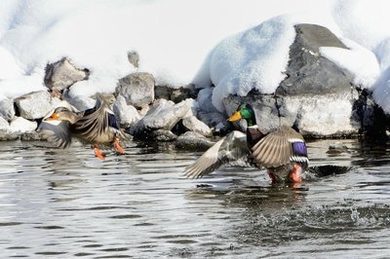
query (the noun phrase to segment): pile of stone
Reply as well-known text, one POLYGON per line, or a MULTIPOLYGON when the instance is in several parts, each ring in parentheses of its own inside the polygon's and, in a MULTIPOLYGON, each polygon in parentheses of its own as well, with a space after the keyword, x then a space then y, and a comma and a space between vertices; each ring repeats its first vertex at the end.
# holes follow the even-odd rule
MULTIPOLYGON (((369 92, 352 84, 352 75, 321 55, 318 49, 322 46, 329 46, 341 48, 347 48, 335 35, 326 28, 317 25, 301 24, 296 26, 296 39, 290 47, 290 59, 286 72, 286 78, 282 81, 274 94, 267 95, 252 91, 245 97, 229 96, 223 100, 226 113, 219 112, 211 103, 213 88, 198 89, 193 85, 174 87, 156 85, 153 75, 145 72, 134 72, 118 80, 114 95, 116 99, 112 108, 118 119, 122 128, 136 139, 146 141, 175 143, 178 147, 202 149, 208 147, 212 144, 210 140, 213 135, 223 135, 234 128, 225 119, 243 102, 250 103, 254 107, 259 127, 265 132, 282 124, 297 127, 304 136, 321 137, 348 137, 367 132, 383 135, 389 128, 389 118, 373 101, 369 92), (334 112, 332 107, 345 107, 334 112)), ((40 139, 35 130, 40 121, 57 106, 67 106, 77 110, 84 110, 94 105, 95 100, 91 97, 71 96, 68 90, 77 82, 88 79, 90 72, 87 68, 78 68, 72 64, 71 60, 65 57, 57 62, 47 65, 44 81, 48 91, 32 92, 14 99, 4 99, 0 101, 0 140, 23 139, 40 139)), ((139 58, 135 51, 128 54, 130 63, 137 67, 139 58)))

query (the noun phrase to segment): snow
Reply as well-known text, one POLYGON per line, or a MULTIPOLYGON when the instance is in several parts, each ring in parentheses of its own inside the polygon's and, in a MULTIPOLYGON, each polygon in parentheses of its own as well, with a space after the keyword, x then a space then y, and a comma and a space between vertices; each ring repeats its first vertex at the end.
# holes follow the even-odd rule
POLYGON ((320 50, 324 55, 356 75, 355 82, 373 90, 376 99, 386 111, 390 110, 390 96, 385 93, 389 91, 390 30, 388 30, 390 2, 386 0, 335 0, 323 1, 301 0, 288 1, 282 0, 243 0, 239 1, 217 0, 167 0, 163 1, 151 0, 58 0, 54 1, 40 0, 29 1, 21 0, 1 0, 0 11, 0 97, 12 98, 33 91, 45 89, 43 82, 44 68, 48 62, 54 62, 65 56, 70 57, 77 67, 90 69, 91 75, 88 81, 78 83, 71 88, 70 95, 88 96, 98 91, 109 92, 114 91, 118 79, 134 71, 144 71, 153 74, 158 84, 179 87, 194 83, 202 89, 214 85, 213 104, 222 112, 221 99, 229 94, 244 95, 254 88, 264 93, 272 93, 283 78, 283 72, 288 61, 288 48, 296 35, 291 25, 303 22, 309 22, 323 25, 342 38, 345 45, 352 46, 350 52, 328 48, 320 50), (127 56, 128 51, 136 51, 140 57, 140 67, 135 69, 129 62, 127 56))
POLYGON ((332 61, 340 67, 344 68, 353 74, 354 77, 353 82, 355 85, 359 85, 365 88, 371 88, 376 81, 380 73, 380 69, 377 58, 374 53, 354 42, 350 40, 341 38, 343 42, 349 49, 338 48, 334 47, 320 47, 320 51, 321 55, 332 61))

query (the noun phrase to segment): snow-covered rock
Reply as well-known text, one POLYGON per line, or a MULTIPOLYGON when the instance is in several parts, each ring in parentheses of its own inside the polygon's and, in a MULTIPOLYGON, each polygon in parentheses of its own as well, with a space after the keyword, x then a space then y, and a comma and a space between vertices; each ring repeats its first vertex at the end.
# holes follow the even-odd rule
POLYGON ((39 91, 35 92, 32 92, 28 94, 22 96, 15 99, 15 103, 18 109, 19 114, 24 118, 32 120, 42 118, 50 112, 56 105, 60 100, 51 96, 47 91, 39 91))
POLYGON ((367 56, 371 61, 372 73, 356 75, 354 71, 348 70, 345 66, 341 67, 336 63, 322 55, 321 48, 332 48, 335 53, 339 49, 343 51, 349 51, 345 44, 327 28, 321 26, 309 24, 300 24, 295 26, 296 36, 294 41, 290 48, 289 56, 290 60, 286 69, 286 78, 281 81, 274 94, 263 94, 257 90, 249 92, 246 97, 232 96, 224 99, 223 104, 227 114, 231 114, 242 102, 248 102, 254 107, 258 125, 263 132, 267 132, 281 125, 296 126, 303 135, 318 136, 323 137, 352 135, 362 131, 369 131, 377 124, 375 119, 378 115, 371 111, 363 111, 369 107, 366 102, 359 101, 359 89, 362 84, 375 81, 378 64, 371 60, 371 56, 367 56), (364 79, 356 81, 359 85, 352 84, 359 76, 364 79), (364 115, 356 117, 356 113, 363 113, 364 115))
POLYGON ((53 63, 47 64, 45 71, 45 75, 44 80, 46 86, 53 91, 61 91, 69 87, 75 83, 84 80, 88 79, 89 74, 89 70, 84 68, 84 69, 77 68, 68 58, 65 57, 58 61, 53 63))
POLYGON ((154 78, 151 74, 147 73, 141 73, 133 73, 119 80, 118 85, 116 89, 116 95, 120 95, 124 96, 128 104, 132 105, 136 107, 142 107, 149 104, 153 102, 154 98, 154 90, 155 82, 154 78))
POLYGON ((5 120, 10 121, 14 118, 15 114, 14 102, 10 99, 7 98, 0 100, 0 116, 5 119, 5 120))
POLYGON ((10 124, 10 131, 14 133, 19 133, 34 132, 37 127, 37 122, 28 120, 24 118, 20 117, 16 117, 10 124))
POLYGON ((135 107, 126 103, 126 99, 121 95, 120 95, 118 96, 117 96, 116 100, 113 106, 113 110, 116 116, 119 118, 120 124, 122 127, 127 128, 131 126, 137 122, 141 119, 141 115, 140 115, 135 107))

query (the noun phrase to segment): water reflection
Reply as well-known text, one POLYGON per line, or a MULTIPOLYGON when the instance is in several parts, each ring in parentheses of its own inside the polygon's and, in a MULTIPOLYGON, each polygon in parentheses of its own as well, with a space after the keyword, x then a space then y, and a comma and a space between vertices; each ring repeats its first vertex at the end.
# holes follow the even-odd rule
POLYGON ((138 143, 127 143, 127 154, 123 156, 110 155, 104 162, 94 158, 89 147, 76 144, 65 150, 46 149, 39 142, 1 142, 0 147, 0 232, 0 247, 3 257, 85 257, 89 258, 110 257, 134 257, 139 258, 162 257, 214 257, 241 258, 280 257, 284 258, 313 256, 322 257, 386 257, 390 251, 388 244, 390 240, 390 144, 375 145, 354 140, 341 141, 346 148, 337 153, 327 151, 333 140, 308 142, 311 165, 306 181, 299 186, 271 185, 265 171, 254 169, 230 168, 223 169, 202 180, 189 180, 182 177, 183 168, 193 162, 201 153, 182 152, 166 147, 149 146, 138 143))

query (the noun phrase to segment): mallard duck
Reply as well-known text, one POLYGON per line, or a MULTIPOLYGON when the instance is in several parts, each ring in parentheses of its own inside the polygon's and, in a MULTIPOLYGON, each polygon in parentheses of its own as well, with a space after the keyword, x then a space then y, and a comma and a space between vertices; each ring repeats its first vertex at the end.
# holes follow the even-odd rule
POLYGON ((96 157, 102 160, 105 158, 105 153, 99 148, 99 144, 103 144, 107 145, 112 144, 118 154, 124 154, 125 152, 119 140, 123 138, 123 134, 120 129, 119 124, 115 116, 109 107, 110 103, 109 97, 98 94, 97 98, 96 105, 92 108, 82 112, 74 112, 65 107, 59 107, 54 110, 51 115, 43 120, 38 129, 39 132, 58 147, 65 148, 71 144, 72 135, 76 137, 85 143, 89 143, 93 145, 94 152, 96 157))
POLYGON ((248 104, 242 104, 227 120, 231 122, 235 122, 243 119, 247 121, 247 127, 246 134, 239 131, 234 131, 217 142, 211 147, 193 164, 184 170, 187 177, 198 178, 210 173, 223 164, 235 165, 237 163, 247 162, 259 168, 265 167, 273 183, 285 181, 296 183, 302 181, 301 175, 308 166, 308 158, 306 145, 303 136, 290 127, 283 126, 267 134, 263 134, 259 129, 256 123, 255 113, 252 107, 248 104))

